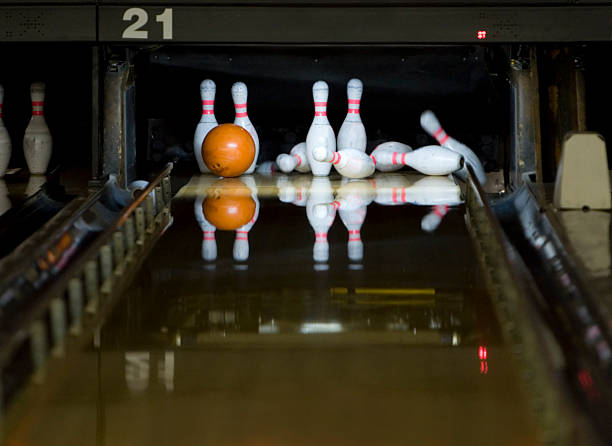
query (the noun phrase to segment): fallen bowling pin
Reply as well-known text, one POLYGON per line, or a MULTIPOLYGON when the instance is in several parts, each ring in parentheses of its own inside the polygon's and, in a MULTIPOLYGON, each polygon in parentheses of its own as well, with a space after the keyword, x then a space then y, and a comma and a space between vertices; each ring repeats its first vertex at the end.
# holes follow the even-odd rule
POLYGON ((289 154, 281 154, 276 158, 276 162, 282 172, 289 173, 295 170, 301 173, 305 173, 310 171, 310 167, 306 153, 306 143, 302 142, 294 146, 291 150, 289 154))
POLYGON ((440 146, 431 145, 422 147, 413 151, 399 154, 395 152, 386 152, 379 153, 374 162, 377 164, 380 163, 387 165, 395 163, 408 166, 426 175, 447 175, 462 168, 463 164, 463 159, 461 155, 455 152, 440 146))
POLYGON ((363 84, 361 80, 357 79, 350 79, 347 85, 348 109, 347 114, 339 131, 337 141, 337 150, 353 149, 365 152, 367 144, 367 138, 365 129, 360 116, 360 102, 363 90, 363 84))
POLYGON ((372 175, 376 169, 373 160, 366 153, 353 149, 347 149, 336 152, 330 152, 324 147, 318 147, 313 150, 313 158, 318 161, 331 163, 340 174, 349 178, 363 178, 372 175))
POLYGON ((421 227, 423 231, 428 232, 432 232, 436 230, 439 226, 444 216, 448 213, 449 207, 448 205, 435 205, 432 211, 425 215, 421 221, 421 227))
POLYGON ((315 159, 313 155, 314 148, 322 148, 329 152, 336 152, 336 139, 333 129, 329 123, 327 116, 327 102, 329 94, 329 89, 327 83, 323 81, 318 81, 313 84, 312 89, 315 109, 314 118, 306 138, 306 152, 309 165, 314 176, 328 176, 332 166, 327 162, 321 162, 315 159))
MULTIPOLYGON (((420 117, 420 122, 423 129, 430 135, 436 139, 441 146, 447 147, 453 151, 458 153, 465 158, 465 162, 473 168, 479 182, 484 185, 487 179, 484 169, 478 157, 470 148, 453 138, 447 135, 434 113, 427 109, 420 117)), ((464 165, 461 170, 455 173, 464 181, 467 177, 467 169, 464 165)))
POLYGON ((401 154, 411 152, 412 148, 408 145, 393 141, 390 142, 386 142, 379 145, 374 149, 370 155, 375 164, 376 169, 381 172, 389 172, 396 171, 404 167, 404 165, 398 161, 401 154))
POLYGON ((272 176, 274 173, 279 171, 278 165, 273 161, 266 161, 257 166, 256 170, 255 170, 258 174, 266 176, 272 176))

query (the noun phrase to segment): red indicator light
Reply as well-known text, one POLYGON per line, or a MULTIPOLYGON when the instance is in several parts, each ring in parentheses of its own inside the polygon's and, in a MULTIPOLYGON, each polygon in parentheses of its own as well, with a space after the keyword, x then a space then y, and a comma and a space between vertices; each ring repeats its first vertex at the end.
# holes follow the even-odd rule
POLYGON ((487 350, 486 346, 479 346, 478 355, 480 360, 483 361, 487 359, 487 350))
POLYGON ((487 33, 485 30, 478 30, 477 33, 477 39, 481 40, 486 39, 487 33))

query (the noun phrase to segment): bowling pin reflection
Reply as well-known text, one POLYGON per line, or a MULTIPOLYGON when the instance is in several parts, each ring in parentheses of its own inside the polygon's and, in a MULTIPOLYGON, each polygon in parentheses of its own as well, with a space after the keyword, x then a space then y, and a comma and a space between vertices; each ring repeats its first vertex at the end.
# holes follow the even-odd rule
POLYGON ((224 178, 209 184, 204 193, 198 196, 194 202, 194 214, 203 234, 201 254, 203 259, 207 261, 213 261, 217 259, 216 230, 237 230, 233 248, 233 259, 242 262, 249 259, 249 247, 248 234, 257 220, 259 213, 259 201, 257 197, 257 186, 252 176, 243 176, 239 178, 224 178))
POLYGON ((316 262, 327 262, 329 258, 329 246, 327 238, 327 234, 334 221, 336 211, 333 207, 330 211, 320 212, 318 205, 326 205, 334 201, 333 191, 329 177, 313 177, 308 193, 306 205, 306 211, 308 220, 315 234, 315 241, 313 247, 313 260, 316 262))
POLYGON ((375 202, 384 205, 393 205, 410 204, 433 207, 430 213, 424 216, 421 222, 421 228, 428 233, 436 230, 451 206, 462 203, 460 188, 450 176, 410 176, 391 174, 378 174, 373 181, 375 188, 375 202))
POLYGON ((361 228, 364 222, 367 211, 367 206, 374 200, 375 192, 371 180, 357 179, 350 180, 345 178, 338 190, 336 198, 333 202, 324 204, 317 205, 315 212, 321 216, 338 211, 340 218, 348 232, 348 237, 347 250, 349 259, 354 262, 360 262, 363 258, 363 243, 361 239, 361 228))
POLYGON ((248 236, 249 232, 257 221, 259 214, 260 205, 257 194, 257 186, 253 177, 249 175, 241 177, 241 179, 251 191, 251 196, 255 204, 255 212, 251 220, 246 224, 237 229, 233 249, 233 257, 236 262, 243 262, 249 259, 249 245, 248 236))
POLYGON ((201 196, 198 196, 194 202, 194 211, 195 217, 203 233, 201 253, 203 260, 210 261, 216 260, 217 256, 217 247, 215 235, 216 228, 205 218, 203 211, 203 203, 206 195, 201 196))
POLYGON ((42 188, 46 181, 46 175, 30 175, 25 191, 25 196, 28 197, 33 195, 37 192, 42 188))
POLYGON ((0 179, 0 216, 9 210, 12 206, 11 202, 9 198, 9 192, 6 183, 3 179, 0 179))
POLYGON ((300 176, 295 176, 289 177, 285 175, 278 177, 276 183, 278 191, 278 197, 281 202, 291 204, 302 207, 306 206, 308 196, 308 192, 311 184, 312 177, 308 175, 300 176))

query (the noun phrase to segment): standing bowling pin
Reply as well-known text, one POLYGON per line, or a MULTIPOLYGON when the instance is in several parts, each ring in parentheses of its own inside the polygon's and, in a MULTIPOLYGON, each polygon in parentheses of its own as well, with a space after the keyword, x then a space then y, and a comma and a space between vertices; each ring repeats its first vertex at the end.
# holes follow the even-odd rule
POLYGON ((425 215, 421 221, 421 226, 422 230, 428 232, 432 232, 436 230, 440 224, 443 218, 448 212, 449 206, 447 205, 436 205, 431 212, 425 215))
POLYGON ((321 162, 316 160, 313 154, 314 150, 320 148, 324 149, 326 153, 336 151, 336 140, 334 132, 327 118, 327 102, 329 94, 329 89, 327 83, 323 81, 318 81, 313 84, 313 95, 315 111, 313 121, 307 135, 306 144, 306 152, 309 165, 314 176, 328 176, 332 165, 328 162, 321 162))
POLYGON ((4 90, 1 84, 0 87, 0 179, 4 176, 9 163, 12 149, 10 137, 6 128, 4 125, 2 117, 2 109, 4 94, 4 90))
POLYGON ((367 138, 365 128, 361 120, 360 113, 360 101, 362 96, 363 86, 362 81, 358 79, 350 79, 347 85, 348 107, 348 111, 338 134, 337 143, 337 150, 353 149, 365 152, 367 143, 367 138))
MULTIPOLYGON (((440 145, 448 148, 458 153, 465 158, 465 162, 472 166, 479 182, 484 185, 487 179, 482 165, 478 157, 470 148, 447 135, 434 113, 428 110, 422 113, 420 120, 421 126, 426 132, 437 140, 440 145)), ((465 165, 457 174, 461 179, 465 180, 467 176, 467 169, 465 165)))
POLYGON ((246 176, 241 178, 253 193, 251 195, 256 205, 253 217, 249 222, 236 230, 235 239, 233 247, 233 257, 235 261, 242 262, 248 260, 250 250, 248 236, 249 232, 253 227, 257 220, 259 215, 260 205, 257 193, 258 191, 256 183, 252 176, 246 176))
POLYGON ((282 172, 289 173, 294 170, 295 170, 301 173, 305 173, 310 171, 310 166, 306 154, 306 143, 302 142, 294 146, 291 150, 289 154, 281 154, 276 158, 276 162, 282 172))
POLYGON ((316 147, 313 151, 313 156, 315 160, 322 162, 328 162, 334 165, 337 171, 342 175, 349 178, 363 178, 372 175, 375 170, 375 165, 372 159, 364 152, 353 149, 347 149, 336 152, 331 152, 323 147, 316 147))
POLYGON ((259 140, 257 132, 250 120, 247 113, 247 106, 248 90, 246 85, 242 82, 235 82, 231 89, 232 98, 234 103, 236 115, 235 116, 234 124, 242 127, 246 129, 252 137, 255 144, 255 156, 253 162, 250 167, 246 170, 245 174, 253 173, 255 169, 259 153, 259 140))
POLYGON ((24 154, 30 173, 35 174, 43 174, 46 172, 50 159, 52 151, 52 138, 48 127, 44 118, 43 109, 45 94, 45 84, 41 82, 36 82, 31 85, 32 115, 30 122, 25 131, 23 142, 24 154))
POLYGON ((420 172, 427 175, 447 175, 461 169, 463 165, 463 159, 461 155, 443 147, 434 145, 422 147, 413 151, 399 154, 395 152, 387 152, 379 153, 373 161, 380 163, 386 166, 391 165, 407 165, 420 172))
POLYGON ((214 112, 214 105, 216 90, 215 82, 209 79, 204 79, 200 85, 200 91, 202 106, 202 116, 195 130, 193 146, 195 156, 200 172, 205 173, 210 171, 204 162, 202 156, 202 144, 208 132, 218 125, 214 112))
POLYGON ((335 216, 335 211, 328 213, 326 212, 322 214, 316 211, 318 204, 329 203, 333 201, 333 190, 329 178, 319 178, 315 177, 312 180, 309 190, 306 206, 306 211, 308 220, 315 234, 315 242, 313 246, 313 260, 316 262, 327 262, 329 255, 329 246, 327 236, 329 230, 333 223, 335 216))
POLYGON ((404 153, 412 152, 412 148, 408 145, 392 141, 390 142, 386 142, 379 145, 374 149, 370 155, 375 164, 376 170, 383 172, 390 172, 398 170, 404 167, 404 164, 399 163, 399 156, 404 153), (391 156, 386 155, 391 152, 391 156))

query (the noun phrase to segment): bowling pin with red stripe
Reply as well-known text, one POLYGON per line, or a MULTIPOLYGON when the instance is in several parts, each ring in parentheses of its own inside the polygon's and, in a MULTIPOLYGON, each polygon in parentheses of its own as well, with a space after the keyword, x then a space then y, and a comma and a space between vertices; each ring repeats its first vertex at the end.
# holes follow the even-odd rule
POLYGON ((207 261, 214 261, 217 257, 217 246, 215 237, 216 227, 209 222, 205 217, 203 211, 203 206, 204 196, 199 196, 194 203, 194 211, 195 217, 202 231, 203 235, 201 253, 203 259, 207 261))
POLYGON ((51 134, 44 118, 44 114, 43 110, 45 94, 45 84, 41 82, 36 82, 31 85, 32 115, 30 122, 26 129, 24 136, 23 143, 25 159, 31 174, 45 174, 51 157, 52 149, 52 139, 51 134))
POLYGON ((315 159, 313 153, 315 149, 321 148, 326 152, 336 152, 336 140, 334 132, 327 118, 327 102, 329 94, 329 89, 327 83, 323 81, 316 81, 312 88, 315 109, 314 118, 307 135, 306 146, 307 159, 314 176, 325 176, 329 175, 332 165, 328 162, 322 162, 315 159))
POLYGON ((294 146, 291 150, 289 154, 281 154, 276 158, 276 162, 282 172, 289 173, 294 170, 295 170, 301 173, 305 173, 310 171, 310 166, 306 154, 306 143, 302 142, 294 146))
MULTIPOLYGON (((470 148, 446 134, 440 123, 435 115, 432 111, 428 110, 422 113, 420 120, 421 126, 427 133, 435 138, 441 146, 447 147, 453 151, 458 153, 465 158, 465 162, 472 166, 479 182, 484 185, 487 179, 484 169, 478 157, 470 148)), ((467 176, 467 171, 465 165, 460 171, 455 173, 462 179, 465 180, 467 176)))
POLYGON ((459 154, 444 147, 431 145, 420 148, 416 150, 400 154, 395 152, 387 151, 376 154, 376 156, 371 159, 376 165, 381 164, 386 166, 393 165, 407 165, 420 172, 427 175, 446 175, 455 172, 463 167, 463 157, 459 154))
POLYGON ((214 129, 218 124, 214 112, 214 105, 216 90, 215 82, 209 79, 204 79, 200 85, 200 91, 202 106, 202 116, 195 130, 193 146, 195 158, 201 173, 210 172, 210 171, 204 162, 202 156, 202 147, 203 141, 210 130, 214 129))
POLYGON ((374 149, 370 155, 375 164, 377 170, 383 172, 390 172, 399 170, 404 167, 404 164, 400 163, 399 159, 403 153, 408 153, 413 149, 408 145, 393 141, 386 142, 379 145, 374 149), (389 152, 392 156, 388 156, 389 152))
POLYGON ((444 217, 448 212, 449 206, 445 204, 437 205, 433 207, 432 211, 425 215, 421 221, 421 227, 424 231, 428 232, 432 232, 436 230, 444 217))
POLYGON ((10 137, 6 128, 4 125, 2 117, 2 110, 4 94, 4 90, 1 84, 0 87, 0 179, 4 176, 9 163, 12 149, 10 137))
POLYGON ((290 178, 285 176, 282 176, 277 179, 278 197, 281 202, 286 203, 290 203, 302 207, 306 206, 308 195, 312 177, 310 176, 295 176, 290 178))
POLYGON ((363 84, 361 80, 357 79, 350 79, 347 85, 348 107, 348 112, 338 134, 337 143, 337 150, 353 149, 365 152, 367 143, 367 138, 365 129, 360 116, 360 105, 363 89, 363 84))
POLYGON ((259 140, 257 132, 250 120, 247 113, 247 106, 248 90, 246 85, 242 82, 237 82, 232 85, 231 91, 236 113, 235 116, 234 124, 245 128, 254 140, 256 153, 253 162, 245 173, 249 174, 254 172, 259 153, 259 140))
POLYGON ((323 147, 316 147, 313 151, 313 156, 315 160, 322 162, 327 162, 333 164, 336 170, 345 177, 350 178, 363 178, 372 175, 375 170, 375 164, 371 157, 359 150, 351 149, 347 149, 336 152, 331 152, 323 147))
POLYGON ((242 262, 248 260, 250 251, 248 235, 255 224, 259 216, 260 204, 258 199, 256 182, 252 176, 244 176, 240 179, 248 186, 252 193, 251 195, 256 205, 253 217, 248 223, 240 227, 236 230, 235 239, 233 247, 233 257, 235 261, 242 262))
POLYGON ((327 262, 329 258, 329 246, 327 238, 328 231, 332 225, 335 218, 335 211, 328 213, 321 214, 315 211, 318 204, 329 203, 333 201, 333 190, 329 178, 314 177, 312 180, 309 190, 306 206, 306 211, 308 220, 315 234, 315 242, 313 246, 313 260, 316 262, 327 262))

